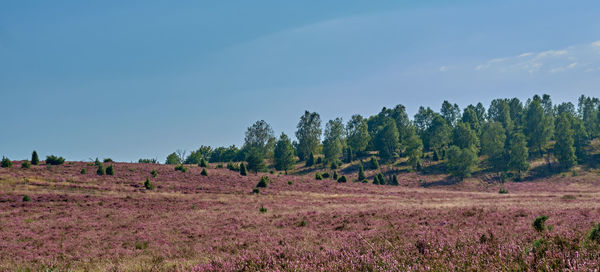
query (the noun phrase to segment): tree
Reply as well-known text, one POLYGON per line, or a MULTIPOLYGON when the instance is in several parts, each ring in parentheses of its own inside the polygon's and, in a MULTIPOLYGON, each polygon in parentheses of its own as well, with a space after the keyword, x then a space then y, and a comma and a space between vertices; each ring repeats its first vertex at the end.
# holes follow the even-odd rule
POLYGON ((266 166, 264 160, 264 155, 262 150, 261 150, 257 147, 252 147, 248 149, 247 150, 246 156, 247 166, 248 170, 255 171, 253 172, 257 173, 266 169, 266 166))
POLYGON ((454 145, 456 145, 460 148, 467 148, 471 147, 476 148, 479 146, 479 140, 475 131, 471 129, 470 125, 462 122, 458 122, 455 127, 453 131, 453 141, 454 145))
POLYGON ((574 145, 574 141, 573 137, 574 133, 571 127, 571 119, 567 112, 563 112, 558 118, 556 124, 556 134, 555 136, 556 142, 554 146, 554 154, 558 161, 561 168, 565 170, 571 168, 576 162, 575 150, 574 145))
POLYGON ((273 131, 271 127, 265 120, 260 120, 255 122, 252 126, 248 127, 245 136, 245 140, 243 149, 247 152, 260 152, 263 158, 269 154, 272 150, 275 143, 275 139, 273 131))
POLYGON ((408 157, 408 163, 413 170, 419 170, 420 166, 421 158, 423 154, 423 144, 421 140, 416 133, 416 129, 413 127, 410 131, 410 133, 405 142, 406 150, 408 157))
POLYGON ((209 157, 209 161, 212 162, 225 162, 236 161, 238 156, 239 150, 235 145, 232 145, 228 147, 218 147, 213 150, 209 157))
POLYGON ((586 146, 588 145, 589 141, 588 135, 583 122, 580 118, 574 117, 572 121, 572 128, 574 132, 574 140, 575 154, 579 163, 586 161, 587 155, 586 146))
POLYGON ((530 102, 525 115, 525 125, 524 130, 526 137, 527 135, 528 146, 537 151, 541 155, 544 149, 545 144, 547 143, 551 136, 551 129, 552 123, 546 115, 541 105, 541 100, 537 96, 530 102))
POLYGON ((511 113, 508 99, 493 99, 488 110, 488 120, 493 121, 500 122, 506 131, 512 131, 514 127, 513 122, 511 118, 511 113))
POLYGON ((306 167, 310 167, 314 165, 315 163, 315 159, 313 153, 310 153, 310 154, 306 160, 305 165, 306 167))
POLYGON ((508 151, 508 163, 507 165, 509 170, 517 171, 520 174, 528 169, 529 165, 527 161, 528 153, 527 142, 525 136, 521 133, 516 133, 510 136, 508 151))
POLYGON ((66 160, 62 157, 58 157, 54 155, 50 155, 46 157, 46 164, 51 165, 60 165, 64 163, 65 161, 66 160))
POLYGON ((446 149, 450 141, 450 136, 451 132, 450 128, 443 117, 439 114, 435 114, 432 122, 427 132, 427 137, 429 141, 429 146, 437 155, 437 157, 441 159, 442 152, 446 149))
POLYGON ((342 154, 344 143, 343 135, 344 131, 344 126, 341 118, 336 118, 336 119, 328 121, 325 131, 324 135, 323 150, 325 158, 326 163, 332 162, 333 163, 337 163, 342 154))
POLYGON ((488 156, 488 160, 495 169, 499 171, 505 170, 507 162, 506 161, 506 154, 505 150, 506 136, 505 130, 501 123, 497 122, 490 122, 485 124, 482 130, 481 141, 481 153, 488 156))
POLYGON ((172 152, 174 153, 169 154, 166 159, 165 164, 179 164, 182 162, 177 154, 178 153, 172 152))
POLYGON ((369 165, 370 169, 375 170, 379 168, 379 164, 377 158, 374 157, 376 156, 371 156, 370 162, 369 165))
POLYGON ((480 135, 481 131, 481 125, 480 121, 477 116, 477 113, 475 112, 475 108, 473 105, 469 105, 464 111, 462 117, 462 122, 468 124, 471 129, 478 135, 480 135))
POLYGON ((399 134, 397 129, 396 124, 392 119, 388 119, 383 127, 375 136, 374 142, 375 146, 379 153, 379 157, 385 161, 389 161, 396 158, 398 156, 399 144, 399 134))
POLYGON ((348 146, 352 148, 353 151, 361 155, 365 150, 371 138, 369 134, 367 121, 360 115, 353 115, 346 125, 346 141, 348 146))
POLYGON ((452 104, 446 100, 442 103, 442 104, 440 112, 442 116, 446 121, 447 124, 452 127, 456 125, 457 122, 460 118, 460 109, 458 105, 456 104, 452 104))
POLYGON ((474 148, 470 147, 461 149, 457 146, 453 145, 447 150, 446 154, 446 165, 449 173, 454 176, 458 177, 460 179, 470 176, 473 171, 477 163, 477 154, 474 148))
POLYGON ((435 115, 434 111, 429 108, 425 109, 425 108, 421 106, 418 111, 414 118, 414 124, 417 130, 417 132, 421 138, 425 146, 423 147, 427 150, 431 149, 430 148, 429 143, 430 143, 429 138, 428 131, 433 121, 435 115))
POLYGON ((187 151, 181 149, 177 149, 179 150, 175 150, 177 151, 175 152, 178 158, 178 160, 180 163, 184 163, 186 158, 186 155, 187 151))
POLYGON ((358 181, 362 181, 366 179, 365 172, 364 174, 364 169, 362 164, 359 164, 358 167, 358 181))
POLYGON ((294 168, 295 161, 296 161, 293 148, 290 140, 286 134, 282 133, 279 139, 275 145, 274 152, 274 165, 276 169, 280 171, 282 170, 286 171, 294 168))
POLYGON ((522 102, 517 98, 513 98, 508 101, 508 103, 511 121, 513 122, 513 127, 518 128, 522 127, 522 117, 524 109, 523 106, 522 102))
POLYGON ((0 167, 5 168, 11 168, 13 163, 12 162, 10 159, 3 156, 1 161, 0 163, 0 167))
POLYGON ((321 122, 319 114, 315 112, 311 113, 306 110, 304 114, 301 118, 297 126, 296 137, 298 140, 298 144, 296 150, 298 156, 300 160, 304 160, 312 153, 316 153, 318 146, 320 142, 320 137, 322 132, 321 127, 321 122))
POLYGON ((203 160, 209 160, 211 159, 211 155, 213 151, 211 147, 202 145, 199 149, 196 150, 191 152, 184 161, 185 164, 199 164, 203 160))
POLYGON ((247 174, 246 167, 244 163, 242 163, 244 162, 240 163, 240 173, 242 176, 246 176, 247 174))
POLYGON ((33 165, 38 165, 39 163, 39 158, 37 152, 34 150, 32 154, 31 163, 33 165))
POLYGON ((599 127, 600 113, 600 100, 597 98, 588 97, 581 95, 578 101, 578 115, 582 120, 586 129, 587 134, 590 139, 597 137, 599 134, 600 125, 599 127))

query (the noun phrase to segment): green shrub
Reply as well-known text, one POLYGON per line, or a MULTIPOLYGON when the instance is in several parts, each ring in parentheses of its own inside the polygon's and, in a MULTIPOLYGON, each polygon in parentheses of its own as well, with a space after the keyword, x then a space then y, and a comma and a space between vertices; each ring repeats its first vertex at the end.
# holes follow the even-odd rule
POLYGON ((338 164, 334 161, 335 162, 331 162, 330 167, 331 170, 334 170, 338 168, 338 164))
POLYGON ((37 152, 34 150, 32 153, 31 164, 34 165, 38 165, 39 163, 39 158, 37 152))
POLYGON ((158 164, 158 160, 154 158, 152 159, 139 159, 138 162, 139 163, 157 164, 158 164))
POLYGON ((157 170, 153 169, 151 172, 151 176, 153 177, 157 177, 158 173, 157 170))
POLYGON ((379 164, 377 158, 376 159, 373 155, 370 160, 370 168, 373 170, 375 170, 379 168, 379 164))
POLYGON ((312 153, 311 152, 307 160, 306 159, 306 163, 305 166, 308 167, 313 166, 315 162, 314 154, 312 153))
POLYGON ((543 232, 544 231, 546 227, 544 223, 548 218, 547 216, 543 215, 541 215, 536 218, 532 224, 533 228, 537 231, 539 232, 543 232))
POLYGON ((80 174, 86 174, 86 168, 82 168, 80 172, 80 174))
POLYGON ((358 165, 358 180, 361 181, 365 180, 366 178, 364 171, 364 169, 362 163, 358 165))
POLYGON ((98 158, 96 158, 94 162, 95 167, 96 166, 98 166, 102 165, 102 164, 98 158))
POLYGON ((379 182, 380 185, 384 185, 388 182, 385 179, 384 175, 382 173, 378 173, 377 175, 379 182))
POLYGON ((246 176, 247 174, 247 170, 245 165, 242 161, 242 163, 240 163, 240 173, 242 176, 246 176))
POLYGON ((258 188, 253 188, 252 193, 255 194, 259 194, 260 193, 260 189, 258 188))
POLYGON ((96 174, 101 176, 105 174, 105 172, 104 168, 102 164, 100 164, 97 169, 96 174))
POLYGON ((305 227, 307 224, 308 223, 304 220, 302 220, 299 224, 300 227, 305 227))
POLYGON ((262 213, 266 213, 267 211, 267 209, 263 207, 265 206, 261 205, 260 209, 259 207, 259 212, 262 213))
POLYGON ((109 175, 114 175, 114 169, 113 165, 109 165, 106 169, 106 174, 109 175))
POLYGON ((206 168, 208 167, 208 165, 207 161, 203 158, 202 157, 198 165, 201 167, 206 168))
POLYGON ((293 185, 293 182, 292 181, 288 181, 288 185, 293 185))
POLYGON ((322 180, 322 175, 321 174, 317 172, 316 174, 315 172, 315 179, 318 180, 322 180))
POLYGON ((205 176, 209 176, 208 175, 207 171, 204 167, 201 172, 201 175, 205 176))
POLYGON ((258 188, 266 188, 269 182, 269 178, 266 176, 262 176, 259 181, 257 185, 255 186, 258 188))
POLYGON ((395 174, 392 176, 392 180, 390 181, 390 185, 394 185, 395 186, 399 185, 398 180, 396 175, 395 174))
POLYGON ((22 199, 23 202, 27 202, 31 200, 29 196, 28 195, 24 195, 22 199))
POLYGON ((154 184, 151 182, 150 182, 149 178, 147 178, 144 183, 144 187, 148 190, 153 190, 154 188, 154 184))
POLYGON ((319 165, 323 163, 323 161, 322 157, 318 157, 316 161, 316 164, 320 164, 319 165))
POLYGON ((499 190, 499 194, 508 194, 509 193, 507 189, 503 188, 500 188, 499 190))
POLYGON ((26 160, 22 162, 21 167, 21 168, 25 169, 29 169, 31 167, 31 163, 28 161, 26 160))
POLYGON ((53 165, 60 165, 64 163, 65 161, 66 160, 62 157, 58 157, 54 155, 51 155, 46 157, 46 164, 53 165))
POLYGON ((330 174, 327 172, 321 174, 322 178, 326 179, 330 177, 330 174))
POLYGON ((337 180, 338 179, 338 175, 337 171, 334 171, 333 174, 332 178, 335 180, 337 180))
POLYGON ((348 182, 347 181, 346 177, 347 176, 343 175, 338 179, 337 178, 337 182, 342 183, 348 182))
POLYGON ((11 168, 12 166, 12 161, 9 159, 5 157, 3 157, 0 163, 0 167, 5 168, 11 168))
POLYGON ((596 223, 588 233, 586 237, 586 242, 593 242, 597 244, 600 244, 600 223, 596 223))
POLYGON ((181 171, 183 173, 187 172, 188 169, 183 165, 179 164, 181 165, 177 165, 174 169, 176 171, 181 171))
POLYGON ((222 169, 224 167, 222 163, 218 163, 216 167, 218 169, 222 169))
POLYGON ((110 158, 105 158, 103 161, 105 163, 112 162, 114 161, 110 158))

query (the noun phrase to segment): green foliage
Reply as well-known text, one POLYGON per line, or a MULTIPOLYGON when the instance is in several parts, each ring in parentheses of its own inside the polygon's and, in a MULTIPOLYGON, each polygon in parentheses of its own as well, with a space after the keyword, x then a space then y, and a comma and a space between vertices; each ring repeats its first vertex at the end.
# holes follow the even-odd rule
POLYGON ((332 161, 330 165, 330 169, 333 170, 337 169, 338 167, 338 163, 334 161, 332 161))
POLYGON ((97 169, 96 174, 101 176, 104 175, 105 175, 105 170, 102 164, 99 164, 97 169))
POLYGON ((210 157, 209 161, 212 162, 227 162, 236 160, 241 154, 240 150, 234 145, 232 145, 228 147, 218 147, 214 149, 210 155, 210 157))
POLYGON ((98 158, 96 158, 94 162, 95 167, 96 166, 98 166, 102 165, 102 164, 98 158))
POLYGON ((23 202, 27 202, 31 201, 31 199, 28 195, 24 195, 22 199, 23 202))
POLYGON ((457 146, 452 145, 447 151, 446 154, 446 166, 450 174, 457 177, 461 179, 470 176, 473 170, 477 163, 478 158, 476 153, 473 148, 464 148, 462 149, 457 146))
POLYGON ((260 208, 259 207, 259 212, 262 213, 266 213, 267 211, 267 210, 262 204, 260 208))
POLYGON ((159 163, 157 159, 154 158, 150 159, 146 159, 140 158, 138 161, 138 163, 156 164, 158 164, 159 163))
POLYGON ((249 148, 247 152, 246 158, 247 164, 247 169, 256 173, 266 170, 266 166, 264 160, 264 156, 262 152, 257 148, 249 148))
POLYGON ((308 167, 310 167, 314 165, 315 161, 315 159, 313 153, 310 153, 309 157, 306 160, 305 166, 308 167))
POLYGON ((488 110, 488 120, 500 123, 506 131, 511 131, 514 127, 513 121, 511 117, 511 113, 509 101, 508 99, 496 99, 491 101, 490 107, 488 110))
POLYGON ((207 162, 206 159, 202 158, 201 158, 199 163, 197 164, 201 167, 205 168, 209 167, 207 162))
POLYGON ((478 118, 477 114, 473 105, 469 105, 468 107, 464 109, 463 115, 462 118, 462 122, 463 122, 469 126, 477 135, 479 135, 481 131, 481 122, 479 121, 483 121, 478 118))
POLYGON ((337 118, 329 121, 326 125, 325 134, 324 132, 323 151, 326 162, 337 162, 342 155, 344 143, 343 135, 344 131, 344 125, 341 118, 337 118))
POLYGON ((447 125, 454 126, 460 118, 460 109, 458 105, 456 104, 452 104, 446 100, 442 102, 442 106, 440 112, 442 116, 446 121, 447 125))
POLYGON ((364 152, 371 138, 369 134, 368 125, 366 120, 360 115, 356 114, 351 117, 346 126, 346 136, 347 145, 354 151, 358 153, 364 152))
MULTIPOLYGON (((439 156, 448 145, 450 141, 451 130, 446 121, 442 116, 438 114, 434 114, 431 123, 431 125, 426 133, 429 141, 429 146, 432 151, 439 156)), ((441 157, 437 159, 442 159, 441 157)))
POLYGON ((582 119, 577 117, 573 117, 572 120, 572 127, 574 134, 574 139, 575 155, 577 159, 580 163, 585 161, 588 156, 586 149, 586 147, 589 143, 589 135, 588 135, 582 119))
POLYGON ((65 161, 66 160, 62 157, 58 157, 54 155, 51 155, 46 157, 46 164, 55 165, 60 165, 64 163, 65 161))
POLYGON ((80 174, 86 174, 87 172, 86 168, 82 168, 80 172, 80 174))
POLYGON ((106 169, 106 174, 109 175, 114 175, 114 169, 113 165, 109 165, 106 169))
POLYGON ((206 168, 203 168, 201 172, 201 175, 204 176, 208 176, 208 172, 207 172, 206 168))
POLYGON ((554 147, 554 154, 563 170, 570 169, 576 162, 575 150, 574 143, 574 133, 571 127, 571 118, 566 111, 564 112, 557 118, 555 139, 556 141, 554 147))
POLYGON ((34 150, 32 153, 31 164, 34 165, 38 165, 39 163, 39 158, 37 152, 34 150))
POLYGON ((307 159, 309 154, 315 153, 320 142, 320 137, 322 133, 320 116, 318 113, 314 112, 305 111, 304 115, 301 117, 299 122, 297 126, 296 137, 298 140, 296 147, 296 153, 301 160, 307 159))
POLYGON ((174 167, 175 172, 176 171, 179 171, 183 173, 187 172, 188 169, 183 165, 181 164, 174 167))
POLYGON ((398 180, 396 175, 394 175, 396 174, 392 175, 392 179, 389 184, 392 185, 396 186, 399 185, 398 180))
POLYGON ((484 125, 482 129, 481 142, 481 151, 483 155, 487 155, 490 163, 497 171, 501 171, 506 169, 507 165, 505 145, 506 139, 506 135, 505 130, 501 123, 497 122, 489 122, 484 125))
POLYGON ((422 155, 423 157, 423 143, 419 136, 416 133, 415 127, 411 127, 408 133, 408 135, 405 141, 406 151, 408 158, 408 165, 414 170, 418 170, 420 166, 421 160, 422 155))
POLYGON ((588 233, 586 237, 586 242, 590 243, 591 242, 598 244, 600 244, 600 223, 596 223, 588 233))
POLYGON ((377 170, 379 167, 379 163, 377 159, 373 156, 372 155, 370 161, 369 165, 370 169, 375 170, 377 170))
POLYGON ((169 154, 166 159, 165 164, 173 165, 177 164, 181 164, 182 163, 179 157, 176 152, 172 152, 174 153, 169 154))
POLYGON ((157 177, 158 173, 158 171, 154 169, 150 172, 150 173, 152 177, 157 177))
POLYGON ((279 138, 279 139, 275 145, 274 152, 274 165, 276 170, 281 171, 286 171, 294 168, 296 160, 293 147, 290 140, 286 134, 282 133, 279 138))
POLYGON ((255 194, 259 194, 260 193, 260 189, 258 188, 253 188, 252 193, 255 194))
POLYGON ((153 190, 155 187, 153 183, 148 179, 150 178, 146 178, 145 183, 144 181, 144 185, 145 189, 149 190, 153 190))
POLYGON ((358 181, 362 181, 362 180, 366 179, 365 172, 364 174, 364 169, 362 164, 359 164, 358 169, 358 181))
POLYGON ((475 131, 470 128, 470 125, 462 122, 458 122, 455 127, 453 131, 453 143, 457 146, 462 149, 467 148, 475 148, 479 146, 479 140, 475 131))
POLYGON ((511 136, 509 143, 508 152, 508 163, 507 165, 509 170, 517 171, 519 173, 525 171, 530 167, 527 161, 528 155, 528 150, 526 140, 524 135, 520 133, 516 133, 511 136))
MULTIPOLYGON (((250 153, 260 153, 260 157, 264 159, 268 154, 272 154, 273 148, 275 144, 275 139, 273 131, 271 127, 265 120, 260 120, 255 122, 252 126, 248 127, 245 136, 245 140, 243 148, 246 152, 246 157, 250 156, 250 153)), ((261 169, 254 169, 250 163, 248 164, 249 169, 257 171, 261 169)))
POLYGON ((327 172, 321 174, 322 178, 326 179, 330 177, 330 174, 327 172))
POLYGON ((538 96, 535 96, 533 100, 530 103, 525 114, 525 124, 524 131, 527 138, 528 146, 532 149, 536 151, 541 155, 544 150, 544 145, 548 142, 552 135, 552 122, 550 118, 546 115, 543 108, 542 109, 541 101, 538 96))
POLYGON ((21 167, 23 169, 29 169, 31 167, 31 163, 28 161, 26 160, 22 162, 21 167))
POLYGON ((266 188, 268 184, 270 181, 268 177, 269 176, 262 176, 259 181, 257 185, 255 186, 258 188, 266 188))
POLYGON ((337 182, 340 183, 346 183, 347 181, 347 179, 345 175, 343 175, 337 179, 337 182))
POLYGON ((322 180, 323 179, 321 174, 317 172, 316 174, 315 172, 315 179, 318 180, 322 180))
POLYGON ((338 174, 337 171, 334 171, 333 173, 333 177, 331 177, 335 180, 339 179, 338 178, 338 174))
POLYGON ((110 158, 105 158, 103 161, 105 163, 112 162, 114 161, 110 158))
POLYGON ((318 157, 316 160, 316 164, 319 165, 320 165, 324 162, 323 161, 322 157, 318 157))
POLYGON ((247 172, 245 164, 243 163, 244 162, 240 163, 240 173, 242 176, 246 176, 247 174, 247 172))
POLYGON ((349 146, 347 146, 344 150, 343 154, 344 162, 347 163, 351 163, 354 159, 354 154, 352 148, 349 146))
POLYGON ((202 145, 199 149, 196 150, 191 152, 187 157, 183 163, 188 164, 197 164, 201 166, 199 167, 206 167, 207 162, 206 162, 211 156, 213 152, 212 148, 210 146, 206 146, 202 145), (200 165, 202 162, 203 159, 204 161, 204 166, 200 165))
POLYGON ((374 145, 375 149, 379 152, 379 157, 384 161, 390 161, 397 158, 400 147, 399 140, 399 133, 396 124, 392 118, 387 118, 384 122, 383 126, 381 127, 373 140, 374 145))
POLYGON ((537 231, 539 232, 543 232, 546 229, 545 222, 548 218, 547 216, 543 215, 536 217, 532 224, 533 228, 537 231))
POLYGON ((499 194, 508 194, 509 193, 507 189, 503 188, 500 188, 499 190, 499 194))

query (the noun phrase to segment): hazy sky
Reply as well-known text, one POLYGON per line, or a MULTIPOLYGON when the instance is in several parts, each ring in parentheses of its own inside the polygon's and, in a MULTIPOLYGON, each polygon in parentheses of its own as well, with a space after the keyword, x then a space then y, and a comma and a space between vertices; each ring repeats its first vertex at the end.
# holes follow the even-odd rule
POLYGON ((480 101, 487 105, 492 98, 515 97, 526 99, 536 93, 549 93, 555 102, 575 101, 580 94, 600 96, 600 2, 596 1, 317 1, 103 1, 0 1, 0 154, 15 160, 28 158, 34 148, 42 156, 57 154, 72 160, 110 157, 116 160, 135 161, 139 158, 157 158, 163 161, 167 154, 177 149, 193 150, 202 145, 241 145, 247 127, 260 118, 269 122, 278 136, 282 131, 293 137, 297 122, 305 109, 320 112, 323 123, 338 116, 347 121, 352 114, 372 115, 387 107, 404 104, 412 117, 419 105, 430 106, 437 110, 445 99, 463 106, 480 101))

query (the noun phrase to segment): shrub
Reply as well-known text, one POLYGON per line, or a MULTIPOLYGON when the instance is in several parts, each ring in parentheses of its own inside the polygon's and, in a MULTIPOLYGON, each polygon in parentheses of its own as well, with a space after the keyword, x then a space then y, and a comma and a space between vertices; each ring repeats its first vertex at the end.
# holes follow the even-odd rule
POLYGON ((114 161, 110 158, 105 158, 103 161, 105 163, 112 162, 114 161))
POLYGON ((100 159, 96 158, 94 162, 94 163, 95 166, 99 166, 103 164, 98 160, 100 159))
POLYGON ((266 176, 262 176, 259 181, 257 185, 255 186, 258 188, 266 188, 268 183, 269 183, 269 178, 266 176))
POLYGON ((499 194, 508 194, 509 193, 507 189, 503 188, 500 188, 499 190, 499 194))
POLYGON ((152 159, 139 159, 138 162, 139 163, 157 164, 158 164, 158 160, 154 158, 152 159))
POLYGON ((323 162, 323 161, 322 157, 318 157, 316 161, 316 164, 322 164, 323 162))
POLYGON ((106 174, 109 175, 114 175, 114 169, 113 165, 109 165, 106 169, 106 174))
POLYGON ((97 172, 96 170, 97 175, 101 175, 101 176, 105 174, 105 172, 104 168, 102 164, 98 165, 98 167, 97 172))
POLYGON ((258 188, 253 188, 252 193, 255 194, 259 194, 260 193, 260 189, 258 188))
POLYGON ((157 177, 158 173, 157 170, 153 169, 151 172, 151 176, 153 177, 157 177))
POLYGON ((395 186, 399 185, 398 180, 396 175, 394 175, 393 174, 392 179, 390 183, 390 185, 394 185, 395 186))
POLYGON ((12 161, 9 159, 5 157, 3 157, 0 163, 0 167, 5 168, 11 168, 12 166, 12 161))
POLYGON ((39 158, 37 152, 34 150, 32 153, 31 164, 34 165, 38 165, 39 163, 39 158))
POLYGON ((347 181, 346 177, 347 176, 343 175, 338 179, 337 178, 337 182, 342 183, 348 182, 347 181))
POLYGON ((312 153, 311 152, 307 160, 306 159, 306 163, 305 166, 308 167, 313 166, 315 162, 314 154, 312 153))
POLYGON ((383 174, 382 173, 378 173, 377 175, 379 182, 380 185, 385 185, 387 183, 383 174))
POLYGON ((51 155, 46 157, 46 164, 55 165, 60 165, 64 163, 65 159, 62 157, 56 157, 55 155, 51 155))
POLYGON ((334 171, 333 174, 333 179, 336 180, 338 179, 338 175, 337 171, 334 171))
POLYGON ((546 228, 544 223, 548 218, 547 216, 543 215, 541 215, 536 218, 532 224, 533 228, 537 231, 539 232, 543 232, 545 229, 546 228))
POLYGON ((201 167, 206 168, 208 167, 208 165, 207 161, 203 158, 201 158, 200 162, 197 164, 201 167))
POLYGON ((86 168, 82 168, 80 172, 80 174, 86 174, 86 168))
POLYGON ((240 163, 240 173, 242 176, 246 176, 247 174, 247 172, 246 167, 244 163, 240 163))
POLYGON ((327 172, 321 174, 322 178, 325 178, 326 179, 330 177, 330 174, 327 172))
POLYGON ((150 183, 149 177, 148 179, 147 177, 144 183, 144 187, 148 190, 152 190, 154 189, 154 185, 151 181, 150 183))
POLYGON ((586 241, 589 242, 594 242, 598 244, 600 244, 600 223, 596 223, 588 233, 586 237, 586 241))
POLYGON ((300 227, 305 227, 307 224, 308 223, 304 220, 302 220, 299 224, 300 227))
POLYGON ((180 164, 181 165, 177 165, 174 169, 176 171, 181 171, 183 173, 187 172, 187 168, 184 166, 180 164))
POLYGON ((292 181, 288 181, 288 185, 293 185, 293 182, 292 181))
POLYGON ((22 199, 23 202, 27 202, 31 200, 29 196, 28 195, 24 195, 22 199))
POLYGON ((31 165, 32 164, 28 161, 26 160, 22 162, 21 167, 21 168, 25 169, 29 169, 31 165))
POLYGON ((239 172, 240 170, 240 166, 230 161, 230 162, 227 163, 227 169, 230 169, 228 170, 239 172))
POLYGON ((204 167, 201 172, 201 175, 205 176, 209 176, 208 175, 207 171, 204 167))
POLYGON ((322 180, 322 175, 321 174, 317 172, 316 174, 315 172, 315 179, 318 180, 322 180))
POLYGON ((360 165, 359 163, 358 170, 359 168, 358 173, 358 180, 361 181, 366 179, 365 172, 364 174, 364 169, 362 163, 360 165))
POLYGON ((222 163, 218 163, 216 167, 216 168, 221 169, 224 167, 222 163))
POLYGON ((373 170, 375 170, 379 168, 379 164, 377 158, 376 159, 373 155, 370 160, 370 168, 373 170))
POLYGON ((260 209, 259 207, 259 212, 262 213, 266 213, 267 211, 267 209, 263 207, 265 206, 261 205, 260 209))
POLYGON ((333 170, 337 169, 338 168, 338 164, 334 161, 335 162, 331 162, 330 169, 333 170))

